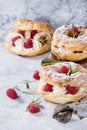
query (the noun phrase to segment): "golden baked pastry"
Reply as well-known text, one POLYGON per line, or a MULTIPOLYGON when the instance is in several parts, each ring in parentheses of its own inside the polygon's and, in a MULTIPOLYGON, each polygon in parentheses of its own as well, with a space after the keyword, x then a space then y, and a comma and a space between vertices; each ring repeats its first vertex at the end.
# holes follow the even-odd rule
POLYGON ((46 23, 40 22, 34 22, 30 20, 24 19, 20 19, 22 20, 17 21, 12 29, 9 33, 8 37, 5 43, 5 47, 10 51, 16 54, 23 56, 33 56, 44 53, 50 50, 50 46, 51 46, 50 44, 52 35, 54 31, 54 28, 50 25, 46 23))
POLYGON ((42 95, 44 99, 50 102, 63 104, 71 102, 74 102, 79 100, 85 96, 87 95, 87 69, 83 68, 81 65, 71 62, 60 62, 56 63, 52 65, 50 65, 43 67, 41 71, 40 72, 40 77, 39 90, 38 90, 41 95, 42 95))
POLYGON ((80 61, 86 59, 87 59, 87 27, 77 25, 73 26, 75 25, 63 25, 54 32, 51 44, 51 49, 52 55, 56 57, 57 59, 61 60, 76 61, 80 61))

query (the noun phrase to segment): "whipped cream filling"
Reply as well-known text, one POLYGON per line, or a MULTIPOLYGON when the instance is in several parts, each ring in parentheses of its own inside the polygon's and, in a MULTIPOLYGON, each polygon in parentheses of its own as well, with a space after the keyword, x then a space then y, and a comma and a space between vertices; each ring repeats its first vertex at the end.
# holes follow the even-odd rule
POLYGON ((21 39, 23 39, 23 36, 22 35, 18 33, 16 33, 12 32, 14 33, 10 32, 8 37, 10 45, 11 43, 12 45, 12 39, 15 37, 20 36, 21 39))
POLYGON ((16 40, 15 43, 15 48, 16 46, 17 50, 21 50, 19 51, 23 50, 24 46, 24 42, 22 38, 21 40, 20 38, 16 40))
POLYGON ((32 51, 30 52, 37 50, 39 50, 42 46, 43 45, 39 42, 35 40, 33 40, 33 47, 28 49, 27 47, 27 50, 24 46, 23 49, 23 51, 27 52, 32 51))
POLYGON ((53 86, 53 93, 56 95, 62 95, 66 94, 66 88, 64 87, 57 86, 53 86))
MULTIPOLYGON (((53 93, 56 95, 68 95, 73 96, 73 94, 67 94, 66 88, 65 87, 53 86, 53 93)), ((80 87, 78 91, 75 95, 78 93, 80 93, 84 92, 85 88, 83 86, 82 88, 80 87)))
POLYGON ((38 50, 43 46, 41 42, 37 40, 40 38, 40 37, 46 35, 46 40, 50 40, 51 36, 51 35, 45 32, 40 32, 36 34, 32 40, 33 44, 33 47, 31 48, 27 48, 27 50, 24 46, 24 42, 25 44, 26 40, 30 38, 30 31, 26 31, 25 34, 25 39, 21 34, 17 33, 14 33, 10 32, 8 37, 9 43, 10 44, 12 44, 12 39, 17 36, 20 36, 20 38, 15 41, 15 49, 23 51, 26 53, 30 51, 30 52, 33 51, 38 50))
POLYGON ((25 39, 29 39, 31 35, 31 31, 26 31, 25 34, 25 39))
POLYGON ((38 40, 41 36, 46 36, 46 40, 50 40, 51 39, 51 35, 49 33, 42 31, 44 32, 40 32, 38 33, 34 36, 34 40, 38 40))
MULTIPOLYGON (((52 93, 59 96, 63 95, 74 96, 73 94, 67 94, 67 92, 66 87, 62 86, 57 86, 53 85, 53 91, 51 92, 50 93, 52 93)), ((79 93, 79 94, 85 91, 85 87, 82 87, 78 88, 78 91, 75 95, 79 93)), ((47 82, 46 82, 41 79, 40 80, 40 84, 44 86, 45 86, 47 82)), ((41 88, 39 86, 39 91, 41 91, 41 88)), ((46 92, 48 93, 49 93, 49 92, 46 92)), ((43 89, 43 88, 42 87, 42 89, 43 89)))
POLYGON ((58 96, 62 95, 66 95, 73 96, 79 93, 79 94, 85 91, 85 89, 86 88, 82 87, 79 88, 77 93, 73 95, 74 94, 67 94, 67 92, 66 87, 53 86, 53 92, 51 92, 55 94, 56 95, 60 95, 58 96))
MULTIPOLYGON (((62 95, 66 94, 66 88, 64 87, 57 86, 53 86, 53 91, 50 93, 53 93, 57 95, 62 95)), ((40 80, 40 85, 43 86, 42 85, 44 86, 48 83, 46 82, 41 79, 40 80)), ((41 87, 39 87, 39 91, 41 91, 41 87)), ((43 89, 44 88, 42 88, 42 89, 43 89)))

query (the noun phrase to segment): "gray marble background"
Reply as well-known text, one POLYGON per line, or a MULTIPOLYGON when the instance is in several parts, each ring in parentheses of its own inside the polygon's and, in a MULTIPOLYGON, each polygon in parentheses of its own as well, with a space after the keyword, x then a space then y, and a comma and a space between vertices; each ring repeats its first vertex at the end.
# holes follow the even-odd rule
MULTIPOLYGON (((9 87, 13 87, 21 81, 25 79, 26 81, 27 79, 31 81, 33 80, 32 75, 33 74, 35 70, 40 70, 41 66, 41 60, 49 55, 49 53, 34 57, 28 57, 26 58, 11 54, 11 53, 7 51, 4 47, 4 42, 8 34, 9 29, 11 28, 16 21, 17 20, 21 18, 28 18, 32 20, 43 21, 50 23, 56 28, 62 25, 62 24, 73 23, 82 24, 87 25, 87 1, 85 0, 0 0, 0 130, 52 130, 87 130, 87 118, 83 119, 84 120, 79 120, 77 116, 73 115, 72 119, 69 123, 65 124, 58 123, 57 121, 52 118, 52 115, 55 105, 44 101, 42 103, 45 108, 45 109, 41 110, 41 112, 35 116, 27 112, 25 112, 25 108, 31 100, 31 96, 23 95, 19 93, 19 97, 16 101, 9 99, 6 95, 6 91, 9 87)), ((38 88, 38 81, 37 83, 35 82, 34 88, 38 88)), ((84 112, 87 107, 83 106, 82 112, 84 112)))
POLYGON ((0 0, 0 28, 3 29, 9 29, 17 19, 24 18, 28 18, 32 20, 40 21, 44 21, 52 24, 56 28, 62 25, 62 24, 73 23, 82 24, 87 25, 87 0, 0 0))

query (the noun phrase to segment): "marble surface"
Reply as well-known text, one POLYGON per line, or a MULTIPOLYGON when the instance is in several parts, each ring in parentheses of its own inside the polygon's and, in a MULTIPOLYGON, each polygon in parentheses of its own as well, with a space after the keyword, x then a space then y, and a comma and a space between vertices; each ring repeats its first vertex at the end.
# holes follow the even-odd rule
MULTIPOLYGON (((28 112, 25 112, 25 109, 27 105, 31 102, 32 96, 20 93, 21 92, 17 91, 19 96, 20 97, 16 100, 13 100, 7 97, 6 94, 6 90, 11 87, 11 88, 15 86, 16 85, 20 86, 20 81, 25 80, 33 80, 32 75, 35 70, 39 70, 41 67, 41 65, 40 64, 42 59, 48 56, 50 52, 47 53, 40 56, 38 56, 30 58, 26 58, 14 55, 15 54, 12 54, 6 50, 5 49, 2 42, 0 42, 0 130, 29 130, 29 129, 33 130, 37 129, 38 130, 58 130, 56 129, 65 130, 78 130, 76 129, 82 130, 87 129, 87 118, 82 119, 84 120, 79 120, 77 116, 75 115, 74 114, 70 122, 66 124, 63 124, 58 122, 54 119, 52 117, 54 109, 57 106, 53 104, 42 100, 42 103, 45 108, 46 109, 41 109, 41 112, 36 114, 32 114, 28 112)), ((38 88, 38 81, 36 82, 31 84, 30 86, 35 89, 37 90, 38 88)), ((86 115, 87 113, 87 109, 86 111, 87 105, 86 107, 83 103, 83 108, 81 112, 84 112, 84 108, 85 110, 86 115)), ((22 83, 20 88, 25 91, 25 87, 22 83)))
MULTIPOLYGON (((25 112, 25 108, 31 100, 32 96, 25 95, 18 92, 19 96, 18 100, 13 100, 9 99, 6 95, 6 91, 9 87, 13 87, 21 81, 24 80, 33 80, 32 75, 35 70, 39 70, 41 68, 40 63, 42 59, 48 56, 50 52, 47 53, 40 56, 33 57, 29 58, 25 58, 12 54, 5 49, 4 46, 4 42, 8 33, 9 30, 12 26, 15 21, 20 18, 29 18, 33 20, 45 21, 52 24, 55 28, 63 24, 70 23, 75 23, 82 24, 86 25, 87 19, 87 1, 85 0, 77 0, 79 1, 74 0, 70 1, 70 0, 22 0, 10 0, 8 1, 4 0, 0 0, 0 130, 29 130, 29 129, 33 130, 37 129, 38 130, 58 130, 56 129, 65 130, 87 130, 87 118, 83 119, 84 120, 79 120, 77 116, 73 115, 72 119, 69 123, 65 124, 62 124, 58 122, 52 118, 53 111, 56 105, 43 101, 42 104, 44 105, 45 109, 41 109, 41 112, 33 115, 27 112, 25 112)), ((38 82, 36 82, 31 85, 36 89, 38 88, 38 82)), ((82 113, 86 107, 85 107, 83 104, 83 106, 82 113)), ((22 84, 22 89, 24 89, 24 87, 22 84)))
POLYGON ((4 2, 7 0, 0 0, 0 26, 1 28, 5 28, 5 24, 8 29, 10 24, 12 26, 15 21, 20 18, 28 18, 34 20, 45 21, 52 24, 55 27, 57 27, 63 24, 74 23, 87 25, 87 0, 54 0, 8 0, 8 2, 4 2))

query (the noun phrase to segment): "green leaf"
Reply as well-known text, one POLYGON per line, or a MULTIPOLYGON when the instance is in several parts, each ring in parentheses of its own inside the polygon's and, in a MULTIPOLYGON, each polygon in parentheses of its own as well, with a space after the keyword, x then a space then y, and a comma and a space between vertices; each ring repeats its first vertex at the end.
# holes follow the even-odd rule
POLYGON ((42 103, 40 95, 38 98, 38 96, 34 96, 32 100, 32 103, 34 103, 38 105, 40 105, 42 103))
POLYGON ((31 92, 27 91, 23 91, 22 93, 29 95, 38 95, 38 92, 36 91, 29 91, 31 92))
POLYGON ((74 24, 72 24, 72 28, 73 38, 74 36, 74 24))
POLYGON ((38 39, 38 40, 43 46, 45 43, 43 39, 38 39))
POLYGON ((17 85, 14 87, 12 88, 15 89, 19 91, 21 91, 21 89, 19 89, 17 85))
POLYGON ((72 75, 70 74, 76 73, 76 70, 73 70, 70 64, 69 69, 69 70, 67 74, 68 75, 72 75))
POLYGON ((64 59, 62 59, 60 55, 53 50, 52 51, 52 52, 57 58, 58 59, 62 61, 64 61, 64 59))
POLYGON ((38 106, 44 109, 45 107, 41 105, 38 106))
POLYGON ((72 70, 72 74, 78 72, 76 70, 72 70))
POLYGON ((30 87, 28 83, 24 83, 26 84, 26 88, 29 89, 30 87))
MULTIPOLYGON (((41 102, 41 97, 40 96, 36 96, 34 95, 32 100, 32 104, 33 103, 42 108, 43 108, 45 107, 41 105, 42 101, 41 102)), ((27 106, 26 109, 27 111, 27 106)))
POLYGON ((80 31, 79 36, 83 35, 83 32, 81 32, 80 31))
POLYGON ((69 69, 69 70, 67 74, 67 75, 71 75, 72 73, 72 68, 70 64, 69 69))
POLYGON ((78 37, 78 35, 75 31, 74 36, 74 38, 78 37))
POLYGON ((41 101, 41 97, 37 97, 36 99, 35 95, 32 101, 33 103, 37 103, 41 101))
POLYGON ((82 30, 81 32, 80 30, 79 33, 75 32, 74 28, 75 28, 74 24, 72 24, 72 30, 73 38, 77 38, 79 36, 83 34, 82 30))
POLYGON ((41 65, 43 66, 50 65, 57 63, 59 61, 52 60, 45 58, 45 59, 41 61, 41 65))
POLYGON ((28 111, 28 106, 25 108, 25 112, 28 111))
POLYGON ((21 83, 29 83, 36 82, 36 80, 31 81, 27 80, 22 80, 21 83))

